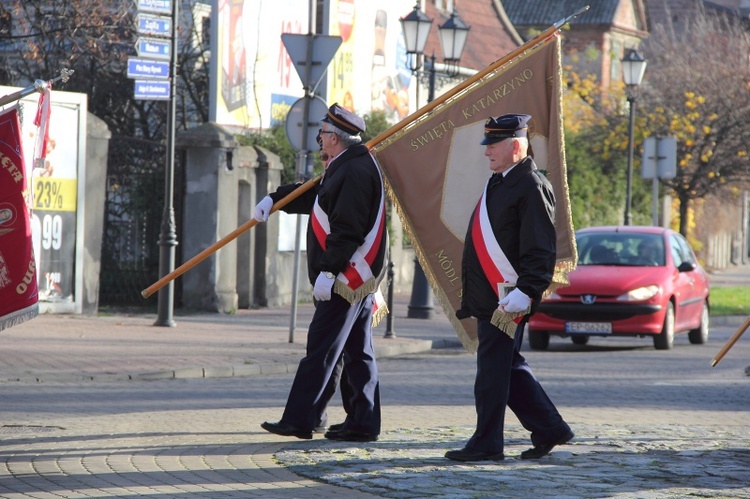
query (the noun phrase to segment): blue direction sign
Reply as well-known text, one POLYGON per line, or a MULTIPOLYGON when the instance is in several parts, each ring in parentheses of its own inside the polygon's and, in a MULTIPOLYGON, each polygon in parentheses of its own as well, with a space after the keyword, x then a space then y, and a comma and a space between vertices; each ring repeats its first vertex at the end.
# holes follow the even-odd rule
POLYGON ((128 58, 128 62, 127 77, 134 79, 143 79, 147 78, 156 79, 168 79, 170 74, 170 64, 165 61, 154 61, 131 58, 128 58))
POLYGON ((169 60, 171 56, 171 41, 152 38, 146 38, 142 37, 137 40, 135 47, 139 57, 146 57, 156 59, 162 59, 169 60))
POLYGON ((171 14, 172 8, 171 0, 137 0, 137 7, 140 12, 148 12, 164 14, 171 14))
POLYGON ((145 14, 137 14, 137 30, 139 34, 142 34, 155 36, 168 37, 172 35, 172 21, 171 17, 149 15, 145 14))
POLYGON ((170 100, 170 81, 148 80, 135 80, 135 93, 134 98, 138 100, 170 100))

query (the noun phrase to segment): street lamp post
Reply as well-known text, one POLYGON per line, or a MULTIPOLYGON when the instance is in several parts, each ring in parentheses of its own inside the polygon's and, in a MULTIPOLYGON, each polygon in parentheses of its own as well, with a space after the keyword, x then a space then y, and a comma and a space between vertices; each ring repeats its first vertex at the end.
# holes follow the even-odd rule
POLYGON ((634 153, 634 140, 635 104, 639 87, 646 69, 647 62, 643 56, 635 49, 628 49, 622 61, 623 79, 626 85, 627 100, 629 104, 629 131, 627 173, 626 202, 624 225, 631 225, 632 174, 634 153))
MULTIPOLYGON (((400 19, 408 60, 408 67, 417 78, 417 107, 419 103, 418 95, 420 70, 423 65, 424 53, 430 29, 433 21, 422 12, 420 3, 418 0, 412 11, 406 16, 400 19)), ((451 16, 443 25, 439 26, 440 41, 444 56, 444 71, 440 74, 449 77, 455 77, 458 73, 459 63, 470 27, 466 25, 454 10, 451 16)), ((411 298, 408 308, 408 318, 431 318, 433 313, 432 295, 424 272, 415 255, 414 262, 414 274, 411 298)), ((429 64, 426 68, 429 78, 429 84, 428 103, 435 99, 435 81, 437 75, 434 52, 430 57, 429 64)))

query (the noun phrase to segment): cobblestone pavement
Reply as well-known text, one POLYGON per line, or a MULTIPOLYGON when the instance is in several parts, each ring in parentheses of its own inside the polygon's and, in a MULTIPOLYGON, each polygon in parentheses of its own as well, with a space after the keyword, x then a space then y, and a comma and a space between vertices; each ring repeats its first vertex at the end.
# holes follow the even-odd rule
MULTIPOLYGON (((344 444, 310 445, 278 452, 275 457, 288 469, 298 474, 390 498, 448 497, 456 498, 499 497, 750 497, 750 436, 745 428, 688 427, 671 425, 591 425, 578 425, 576 438, 572 443, 555 449, 550 456, 535 462, 524 461, 514 457, 499 463, 452 463, 443 457, 444 452, 470 438, 473 427, 443 427, 389 432, 383 440, 363 448, 344 444)), ((527 432, 515 424, 506 431, 506 451, 517 455, 529 445, 527 432)))
MULTIPOLYGON (((202 314, 176 317, 176 328, 154 328, 153 317, 125 316, 83 318, 43 316, 0 333, 0 498, 134 497, 175 498, 198 497, 345 497, 349 498, 496 497, 750 497, 750 378, 743 373, 750 357, 750 341, 740 340, 717 368, 709 368, 710 360, 743 318, 713 322, 710 343, 691 347, 683 337, 670 352, 654 351, 648 340, 576 347, 567 343, 552 344, 550 351, 527 353, 535 372, 576 434, 577 438, 536 462, 517 458, 529 445, 528 434, 510 413, 506 430, 506 461, 495 463, 455 463, 442 458, 445 450, 462 447, 471 434, 475 417, 472 390, 475 358, 456 347, 455 335, 439 310, 431 320, 406 320, 403 296, 396 307, 396 338, 384 339, 382 325, 376 338, 383 389, 383 432, 378 442, 359 444, 329 441, 318 435, 310 442, 279 437, 260 430, 259 423, 279 419, 297 362, 304 351, 304 332, 296 331, 293 343, 288 341, 288 310, 246 311, 233 316, 202 314)), ((302 306, 297 323, 306 327, 311 309, 302 306)), ((344 417, 340 404, 329 409, 332 423, 344 417)))

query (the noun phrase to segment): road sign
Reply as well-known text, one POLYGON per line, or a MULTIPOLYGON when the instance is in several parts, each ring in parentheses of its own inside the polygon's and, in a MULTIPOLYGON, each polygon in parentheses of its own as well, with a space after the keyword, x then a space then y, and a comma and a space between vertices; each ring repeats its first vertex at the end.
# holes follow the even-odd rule
POLYGON ((286 119, 286 132, 288 140, 294 149, 299 150, 314 151, 319 149, 316 139, 319 127, 319 120, 326 115, 328 107, 322 98, 316 96, 309 98, 300 98, 293 104, 288 113, 286 119), (306 138, 304 132, 304 109, 306 100, 309 100, 309 108, 306 138))
POLYGON ((170 66, 168 62, 164 61, 152 61, 132 58, 128 58, 127 78, 136 79, 168 79, 170 74, 169 69, 170 66))
POLYGON ((170 100, 170 81, 150 80, 135 80, 135 93, 134 98, 137 100, 170 100))
POLYGON ((172 8, 171 0, 137 0, 137 8, 139 12, 149 12, 161 14, 171 14, 172 8))
POLYGON ((676 139, 673 137, 649 137, 644 140, 643 147, 642 170, 642 178, 647 179, 651 179, 655 177, 662 178, 674 178, 676 175, 676 139))
POLYGON ((142 14, 138 14, 136 20, 136 25, 138 33, 140 34, 164 37, 170 37, 172 33, 172 21, 171 17, 142 14))
POLYGON ((314 88, 320 80, 342 42, 342 38, 338 36, 332 36, 313 34, 306 35, 302 34, 283 33, 281 37, 285 47, 305 88, 314 88), (312 42, 312 58, 310 62, 310 69, 308 74, 308 63, 307 59, 308 47, 312 42))
POLYGON ((154 59, 160 59, 169 60, 171 57, 171 41, 154 38, 140 37, 137 41, 135 47, 139 57, 146 57, 154 59))

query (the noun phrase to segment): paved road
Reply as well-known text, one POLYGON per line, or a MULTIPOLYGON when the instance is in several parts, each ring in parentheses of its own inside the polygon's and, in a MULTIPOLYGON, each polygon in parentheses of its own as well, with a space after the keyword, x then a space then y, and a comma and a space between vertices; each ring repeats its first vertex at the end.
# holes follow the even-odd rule
MULTIPOLYGON (((153 328, 153 317, 115 317, 93 318, 42 317, 2 332, 0 354, 0 497, 332 497, 574 497, 750 497, 750 378, 744 373, 750 358, 750 342, 741 340, 715 369, 709 362, 737 326, 714 321, 708 345, 690 345, 686 337, 678 336, 672 351, 655 351, 649 339, 608 339, 577 347, 562 339, 552 339, 549 351, 527 353, 533 369, 576 433, 576 439, 535 463, 516 458, 529 444, 527 432, 509 414, 505 462, 491 464, 450 462, 441 457, 447 449, 461 447, 471 433, 474 420, 472 388, 475 358, 459 348, 428 349, 431 345, 446 346, 456 339, 440 312, 432 320, 406 319, 403 297, 396 307, 396 340, 378 337, 384 418, 383 432, 378 442, 358 445, 328 441, 319 437, 309 442, 279 437, 259 429, 262 420, 278 421, 304 341, 304 332, 296 330, 294 343, 288 343, 287 310, 254 311, 233 316, 201 315, 177 317, 177 328, 153 328)), ((337 400, 330 413, 333 422, 344 416, 337 400)), ((306 308, 302 307, 298 324, 307 325, 306 308)))

